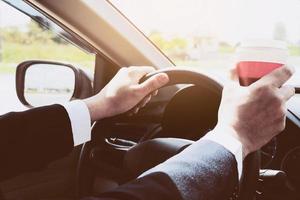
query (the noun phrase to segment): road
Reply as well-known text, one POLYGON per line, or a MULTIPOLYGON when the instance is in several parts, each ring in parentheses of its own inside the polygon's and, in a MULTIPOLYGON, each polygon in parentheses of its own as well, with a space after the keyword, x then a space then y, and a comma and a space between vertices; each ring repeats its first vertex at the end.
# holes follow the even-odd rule
POLYGON ((14 74, 0 74, 0 115, 8 112, 15 111, 19 111, 27 109, 20 103, 20 102, 17 97, 15 87, 15 79, 14 74))

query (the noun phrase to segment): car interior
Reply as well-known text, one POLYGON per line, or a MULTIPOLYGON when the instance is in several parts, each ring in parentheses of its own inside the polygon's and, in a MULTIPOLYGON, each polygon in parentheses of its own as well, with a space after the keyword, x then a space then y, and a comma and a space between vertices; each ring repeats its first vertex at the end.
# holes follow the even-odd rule
MULTIPOLYGON (((223 88, 225 81, 217 76, 201 72, 192 68, 179 67, 162 51, 133 23, 110 1, 84 0, 25 0, 3 0, 2 3, 25 15, 41 27, 52 31, 68 43, 88 54, 92 57, 93 65, 92 72, 88 72, 75 64, 53 59, 49 60, 29 57, 16 64, 15 81, 18 100, 28 109, 38 106, 61 102, 65 102, 75 99, 83 99, 98 93, 122 66, 154 66, 157 71, 144 77, 144 81, 159 72, 164 72, 169 75, 170 81, 167 86, 160 89, 158 95, 144 108, 137 114, 130 116, 126 113, 96 122, 92 125, 92 141, 76 147, 70 155, 54 162, 45 168, 34 172, 23 174, 0 183, 0 188, 6 200, 21 199, 59 200, 78 199, 87 196, 92 196, 113 189, 134 179, 147 170, 161 163, 184 149, 213 129, 217 122, 217 116, 223 88), (44 80, 33 78, 42 73, 52 82, 43 92, 49 95, 33 95, 39 90, 33 85, 44 80), (54 93, 64 94, 58 99, 49 98, 54 93), (62 85, 50 85, 56 82, 62 85), (64 76, 56 76, 57 72, 64 76)), ((239 191, 235 191, 239 199, 244 200, 256 199, 261 200, 300 199, 300 109, 296 93, 296 98, 291 99, 288 105, 287 122, 285 130, 260 150, 249 155, 244 161, 243 170, 239 191)))

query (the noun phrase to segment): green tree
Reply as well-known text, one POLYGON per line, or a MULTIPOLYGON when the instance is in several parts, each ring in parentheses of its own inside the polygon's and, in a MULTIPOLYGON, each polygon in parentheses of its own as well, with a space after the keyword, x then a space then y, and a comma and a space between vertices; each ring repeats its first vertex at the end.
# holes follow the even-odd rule
POLYGON ((3 50, 2 45, 2 33, 0 29, 0 63, 1 63, 3 58, 1 57, 3 57, 2 54, 3 54, 2 51, 3 51, 2 48, 3 50))
POLYGON ((4 42, 20 43, 21 44, 26 43, 26 38, 23 37, 23 33, 19 31, 19 29, 15 27, 5 27, 7 28, 2 28, 1 32, 1 36, 4 42))
POLYGON ((27 27, 28 27, 27 38, 27 44, 40 43, 48 43, 52 41, 52 39, 54 36, 52 32, 47 30, 34 21, 32 20, 31 20, 27 27))
POLYGON ((186 39, 179 37, 175 37, 171 39, 168 40, 163 37, 160 32, 154 31, 149 35, 149 39, 158 46, 161 50, 165 52, 180 51, 185 50, 188 45, 188 43, 186 39))
POLYGON ((51 31, 48 30, 34 21, 32 19, 27 25, 26 29, 22 30, 18 27, 6 27, 1 29, 1 36, 5 42, 21 44, 27 44, 25 45, 32 44, 38 44, 36 43, 43 44, 55 43, 62 44, 66 44, 67 42, 61 37, 51 31))

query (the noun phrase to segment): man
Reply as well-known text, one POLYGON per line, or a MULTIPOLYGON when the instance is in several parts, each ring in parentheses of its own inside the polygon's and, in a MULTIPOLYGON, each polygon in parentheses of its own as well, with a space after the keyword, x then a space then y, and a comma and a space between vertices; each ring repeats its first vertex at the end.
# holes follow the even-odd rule
MULTIPOLYGON (((101 197, 88 199, 134 199, 138 200, 155 199, 227 199, 231 194, 241 173, 243 158, 250 153, 259 149, 272 138, 284 129, 286 116, 285 102, 295 94, 294 88, 287 86, 281 86, 293 75, 293 69, 285 66, 274 71, 248 87, 230 86, 224 88, 217 125, 212 131, 179 154, 144 173, 141 177, 110 192, 101 195, 101 197)), ((148 67, 132 67, 121 69, 106 87, 98 94, 88 99, 71 103, 64 106, 56 105, 33 109, 22 113, 11 113, 0 117, 0 127, 1 133, 0 137, 1 179, 7 178, 23 172, 32 170, 45 166, 51 161, 63 156, 72 150, 73 145, 77 145, 90 140, 90 121, 95 121, 131 110, 135 113, 150 100, 151 96, 157 94, 156 90, 168 82, 167 74, 159 74, 139 85, 139 79, 155 69, 148 67)))

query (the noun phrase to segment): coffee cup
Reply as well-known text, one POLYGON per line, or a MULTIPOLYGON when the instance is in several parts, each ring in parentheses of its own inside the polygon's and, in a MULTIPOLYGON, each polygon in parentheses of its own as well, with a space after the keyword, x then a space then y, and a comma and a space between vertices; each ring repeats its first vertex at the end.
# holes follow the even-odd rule
POLYGON ((239 82, 241 86, 247 86, 253 83, 265 75, 278 68, 286 64, 288 56, 288 50, 286 42, 275 40, 248 40, 240 43, 236 51, 236 71, 239 78, 239 82))

